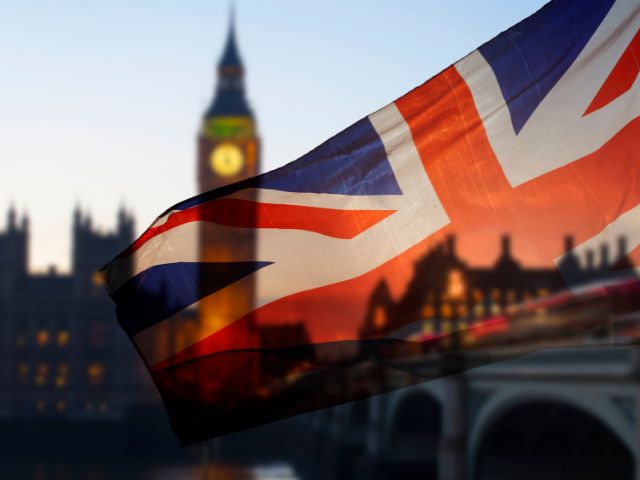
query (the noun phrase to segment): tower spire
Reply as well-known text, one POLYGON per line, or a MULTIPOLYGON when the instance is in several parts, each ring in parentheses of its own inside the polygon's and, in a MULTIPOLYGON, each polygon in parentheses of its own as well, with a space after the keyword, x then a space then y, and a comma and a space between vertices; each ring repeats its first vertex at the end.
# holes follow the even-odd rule
POLYGON ((205 114, 205 118, 236 116, 253 116, 245 96, 244 83, 244 69, 236 38, 236 19, 235 6, 230 4, 228 31, 224 48, 217 67, 217 86, 214 98, 205 114))
POLYGON ((235 29, 235 8, 233 4, 230 5, 229 22, 226 44, 221 58, 219 64, 220 74, 224 73, 222 69, 231 69, 238 68, 242 69, 242 62, 237 47, 235 29))

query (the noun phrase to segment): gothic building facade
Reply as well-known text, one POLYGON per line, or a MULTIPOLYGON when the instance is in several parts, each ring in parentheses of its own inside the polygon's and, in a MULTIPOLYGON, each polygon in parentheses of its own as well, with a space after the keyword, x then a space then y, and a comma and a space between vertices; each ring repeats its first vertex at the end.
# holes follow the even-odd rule
POLYGON ((566 288, 567 283, 576 286, 633 268, 626 255, 626 239, 622 237, 618 239, 617 251, 610 253, 609 244, 603 244, 599 253, 599 263, 595 263, 595 252, 587 250, 585 259, 578 258, 574 251, 574 242, 571 236, 565 236, 565 254, 557 267, 525 267, 512 254, 510 237, 506 235, 501 238, 501 251, 494 263, 487 267, 473 266, 457 255, 455 236, 448 237, 446 241, 430 249, 414 264, 413 273, 402 295, 397 299, 393 299, 386 279, 379 282, 370 297, 361 333, 362 338, 389 334, 402 329, 408 335, 421 335, 445 334, 455 329, 464 329, 483 319, 498 315, 510 307, 532 300, 541 298, 566 288), (409 325, 418 330, 411 332, 403 326, 409 325))
POLYGON ((0 322, 2 347, 0 354, 0 415, 6 417, 105 418, 122 417, 133 403, 153 401, 153 394, 146 375, 141 375, 143 366, 131 348, 127 338, 114 320, 113 305, 105 294, 98 268, 133 240, 133 217, 123 209, 118 211, 116 231, 105 233, 97 231, 92 225, 92 218, 78 209, 72 215, 72 264, 70 274, 60 274, 52 266, 46 274, 33 274, 28 271, 29 221, 25 215, 18 221, 15 209, 8 210, 6 226, 0 237, 0 322))

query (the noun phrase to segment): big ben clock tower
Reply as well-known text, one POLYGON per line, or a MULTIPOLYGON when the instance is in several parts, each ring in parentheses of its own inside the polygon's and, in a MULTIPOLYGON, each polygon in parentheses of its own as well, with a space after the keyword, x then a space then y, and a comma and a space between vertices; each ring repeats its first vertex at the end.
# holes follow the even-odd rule
MULTIPOLYGON (((199 193, 214 189, 258 174, 260 165, 260 143, 253 114, 246 100, 244 85, 244 70, 236 43, 234 19, 232 14, 226 44, 217 69, 217 86, 213 100, 204 114, 198 138, 197 183, 199 193)), ((232 268, 231 262, 245 262, 255 260, 255 238, 252 229, 224 230, 212 224, 205 224, 200 230, 200 256, 202 264, 226 265, 232 268)), ((249 276, 236 282, 217 294, 215 300, 208 296, 200 302, 198 315, 200 325, 209 331, 216 330, 245 312, 250 311, 254 301, 254 284, 249 276)))
POLYGON ((198 140, 198 156, 197 179, 199 193, 220 187, 256 175, 259 171, 259 150, 260 146, 253 114, 246 100, 244 86, 244 69, 238 51, 235 36, 235 27, 232 19, 224 51, 219 63, 217 89, 214 97, 204 116, 198 140))

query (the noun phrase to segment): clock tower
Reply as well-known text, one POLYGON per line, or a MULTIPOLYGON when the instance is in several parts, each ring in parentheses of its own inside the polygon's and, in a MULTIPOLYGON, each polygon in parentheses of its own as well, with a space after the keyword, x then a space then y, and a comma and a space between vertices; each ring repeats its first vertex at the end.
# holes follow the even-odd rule
POLYGON ((197 180, 199 193, 220 187, 259 174, 260 142, 256 130, 255 119, 246 99, 244 85, 244 70, 237 47, 234 22, 232 17, 225 47, 217 69, 217 87, 213 100, 204 115, 198 138, 198 153, 197 180))
MULTIPOLYGON (((246 99, 244 83, 244 69, 237 47, 233 14, 232 14, 225 46, 217 68, 217 85, 214 97, 204 114, 198 137, 197 186, 199 193, 214 189, 257 175, 260 168, 260 143, 253 114, 246 99)), ((202 263, 229 267, 229 274, 233 276, 233 262, 252 262, 255 258, 255 236, 252 229, 226 229, 218 225, 204 223, 200 232, 200 258, 202 263)), ((249 274, 212 296, 206 297, 199 303, 198 315, 200 327, 210 332, 217 330, 251 309, 254 302, 254 282, 249 274)), ((224 275, 226 270, 222 268, 217 275, 224 275)))

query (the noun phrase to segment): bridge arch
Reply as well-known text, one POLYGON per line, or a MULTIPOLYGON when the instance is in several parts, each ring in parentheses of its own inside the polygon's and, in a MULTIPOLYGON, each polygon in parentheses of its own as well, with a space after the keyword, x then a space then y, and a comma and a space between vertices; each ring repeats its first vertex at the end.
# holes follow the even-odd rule
MULTIPOLYGON (((407 412, 407 407, 411 408, 415 407, 420 408, 420 403, 417 399, 422 398, 431 406, 441 410, 443 392, 442 385, 442 380, 435 381, 427 382, 397 390, 389 394, 384 409, 382 452, 385 456, 391 455, 392 445, 394 434, 394 427, 398 426, 397 422, 399 414, 403 411, 407 412)), ((442 421, 441 417, 439 421, 441 426, 442 421)))
POLYGON ((402 478, 437 478, 438 470, 438 453, 442 428, 442 411, 441 402, 438 395, 431 391, 431 387, 421 385, 402 390, 401 394, 396 394, 388 405, 386 423, 385 427, 384 457, 391 470, 402 478))
POLYGON ((544 477, 548 480, 579 478, 584 480, 604 478, 615 480, 633 479, 634 459, 628 436, 615 430, 620 430, 603 409, 585 408, 584 402, 572 401, 566 396, 558 395, 533 398, 529 395, 502 402, 501 408, 494 407, 492 414, 485 416, 485 426, 476 430, 470 446, 472 468, 475 480, 492 479, 499 480, 503 478, 536 479, 544 477))

